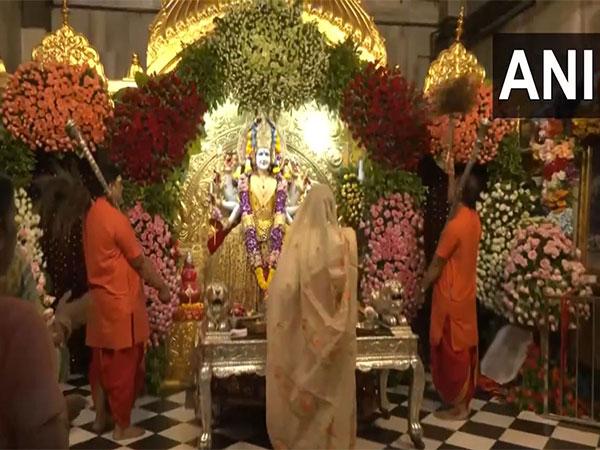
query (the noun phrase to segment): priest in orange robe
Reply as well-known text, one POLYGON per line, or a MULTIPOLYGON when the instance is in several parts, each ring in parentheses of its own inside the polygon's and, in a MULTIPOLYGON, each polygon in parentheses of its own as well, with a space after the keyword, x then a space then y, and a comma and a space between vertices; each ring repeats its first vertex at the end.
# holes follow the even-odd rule
POLYGON ((127 217, 118 209, 122 195, 122 183, 116 167, 107 162, 101 167, 111 192, 105 196, 99 186, 90 186, 92 201, 85 216, 83 238, 86 266, 91 298, 87 328, 86 344, 92 348, 92 360, 90 370, 90 384, 96 409, 95 431, 103 433, 107 424, 108 412, 107 405, 116 423, 113 435, 116 440, 132 439, 143 434, 143 429, 131 426, 130 415, 137 395, 143 386, 144 378, 144 349, 149 337, 149 322, 143 292, 142 280, 158 290, 161 301, 166 302, 170 300, 169 288, 155 271, 150 261, 146 258, 127 217))
POLYGON ((437 414, 439 418, 450 420, 463 420, 468 417, 470 401, 474 394, 477 383, 478 365, 478 333, 476 303, 476 286, 477 262, 481 232, 480 220, 476 208, 476 203, 479 193, 478 179, 471 175, 467 179, 460 195, 460 203, 453 217, 449 220, 444 229, 432 262, 424 277, 420 293, 421 299, 432 284, 433 291, 430 328, 431 368, 433 382, 441 398, 449 408, 437 414))

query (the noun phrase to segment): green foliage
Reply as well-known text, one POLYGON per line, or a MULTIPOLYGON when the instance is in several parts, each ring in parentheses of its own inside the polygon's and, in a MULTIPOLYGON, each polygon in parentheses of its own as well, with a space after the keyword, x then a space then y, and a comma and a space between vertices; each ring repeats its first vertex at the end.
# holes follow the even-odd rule
POLYGON ((522 153, 519 144, 519 137, 517 133, 512 133, 504 138, 500 143, 497 156, 489 165, 490 182, 493 184, 500 181, 514 181, 518 183, 525 181, 526 177, 526 173, 523 164, 522 153))
POLYGON ((156 347, 150 347, 146 356, 146 385, 149 395, 159 395, 161 387, 165 374, 167 362, 166 348, 164 343, 162 343, 156 347))
POLYGON ((30 184, 36 160, 34 152, 25 144, 21 141, 15 138, 2 127, 0 125, 0 172, 11 178, 16 188, 26 188, 30 184))
POLYGON ((413 173, 397 170, 390 170, 375 164, 366 165, 364 186, 365 196, 365 204, 370 205, 378 201, 379 198, 396 193, 405 193, 409 194, 413 197, 416 208, 424 203, 427 190, 423 185, 419 176, 413 173))
POLYGON ((185 175, 185 167, 175 169, 164 183, 159 183, 143 185, 134 182, 130 180, 124 180, 124 188, 123 195, 124 205, 128 208, 132 208, 138 200, 150 215, 159 214, 168 224, 173 225, 177 217, 179 209, 179 199, 182 185, 185 175))
POLYGON ((336 185, 336 195, 337 211, 340 222, 343 226, 348 226, 357 229, 364 214, 364 204, 363 200, 364 194, 362 185, 358 181, 356 166, 343 167, 337 174, 336 185))
POLYGON ((182 53, 182 58, 176 69, 178 77, 187 82, 193 83, 202 94, 205 101, 210 111, 214 110, 226 100, 226 81, 219 58, 216 41, 213 37, 209 37, 201 41, 186 47, 182 53))
POLYGON ((348 84, 361 69, 364 64, 360 59, 358 47, 349 37, 349 39, 327 49, 329 57, 329 69, 326 74, 324 82, 317 93, 316 101, 319 105, 326 106, 331 112, 338 112, 341 105, 344 90, 348 84))
POLYGON ((296 1, 291 4, 286 0, 253 0, 231 7, 224 16, 215 20, 215 30, 210 36, 184 50, 177 71, 184 79, 194 82, 212 108, 229 97, 237 101, 241 112, 270 114, 277 115, 280 111, 295 109, 316 98, 318 90, 324 83, 328 69, 328 55, 326 42, 315 23, 302 23, 302 2, 296 1))

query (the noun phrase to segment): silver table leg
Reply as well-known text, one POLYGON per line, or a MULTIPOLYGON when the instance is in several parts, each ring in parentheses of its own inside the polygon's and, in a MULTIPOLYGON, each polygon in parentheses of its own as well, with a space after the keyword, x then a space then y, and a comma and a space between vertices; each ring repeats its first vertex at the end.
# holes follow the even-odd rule
POLYGON ((198 447, 203 450, 209 450, 212 446, 212 395, 211 390, 212 370, 210 364, 203 363, 200 372, 199 383, 200 403, 200 412, 202 424, 202 433, 198 442, 198 447))
POLYGON ((424 448, 423 435, 423 431, 420 422, 420 412, 422 404, 425 383, 424 368, 421 360, 418 359, 412 363, 412 377, 409 395, 409 434, 415 446, 420 449, 424 448))
POLYGON ((389 401, 387 393, 388 381, 390 371, 386 369, 379 372, 379 402, 380 410, 382 414, 385 419, 389 419, 391 416, 391 405, 389 401))

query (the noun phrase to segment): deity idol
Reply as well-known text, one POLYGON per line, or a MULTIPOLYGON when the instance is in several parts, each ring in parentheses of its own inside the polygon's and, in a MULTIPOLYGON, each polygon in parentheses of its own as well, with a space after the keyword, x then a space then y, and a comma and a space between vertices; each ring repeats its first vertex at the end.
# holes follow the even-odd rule
POLYGON ((211 188, 212 222, 213 232, 207 246, 212 255, 208 263, 207 282, 222 282, 228 287, 232 301, 243 306, 249 316, 259 310, 265 293, 274 274, 283 243, 286 226, 291 223, 302 196, 311 185, 307 176, 300 176, 295 166, 283 158, 283 144, 282 139, 273 122, 266 118, 258 118, 241 136, 239 144, 243 165, 239 164, 235 154, 225 155, 225 168, 222 174, 216 172, 211 188), (223 217, 224 211, 228 217, 223 217))

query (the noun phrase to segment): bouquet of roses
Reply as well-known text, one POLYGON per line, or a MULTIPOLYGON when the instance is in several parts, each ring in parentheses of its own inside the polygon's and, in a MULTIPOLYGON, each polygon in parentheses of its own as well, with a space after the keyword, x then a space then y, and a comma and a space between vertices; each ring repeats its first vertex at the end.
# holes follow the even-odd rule
POLYGON ((179 303, 178 297, 179 281, 177 270, 177 261, 179 256, 176 244, 173 240, 168 224, 157 214, 153 217, 144 210, 141 204, 137 203, 128 213, 129 219, 143 247, 145 256, 152 261, 157 272, 169 286, 171 293, 171 303, 163 304, 158 297, 158 291, 145 285, 145 295, 151 303, 148 309, 151 329, 151 341, 154 346, 158 346, 165 338, 172 323, 173 315, 179 303))
POLYGON ((521 184, 513 182, 498 182, 490 187, 488 191, 481 194, 481 201, 476 205, 481 219, 482 233, 477 269, 477 285, 478 297, 482 304, 497 313, 501 313, 503 309, 501 292, 504 275, 504 271, 516 231, 522 219, 527 218, 533 213, 535 198, 530 191, 521 184))
MULTIPOLYGON (((468 162, 474 149, 481 127, 485 127, 482 145, 477 158, 478 163, 484 164, 494 159, 497 153, 499 144, 507 134, 514 130, 515 126, 513 121, 502 119, 492 120, 492 87, 486 84, 482 84, 478 92, 476 104, 470 112, 459 119, 455 120, 452 145, 452 150, 455 161, 464 163, 468 162)), ((450 143, 448 139, 451 118, 447 115, 435 117, 429 128, 431 135, 431 143, 430 150, 433 155, 444 155, 450 148, 450 143)))
POLYGON ((19 249, 30 267, 31 273, 36 287, 36 291, 43 309, 45 318, 48 322, 52 321, 54 313, 51 307, 55 300, 54 297, 47 295, 46 288, 46 277, 44 271, 46 264, 45 259, 40 242, 43 232, 40 226, 40 216, 34 213, 32 202, 26 191, 21 188, 16 192, 15 201, 16 210, 15 219, 18 228, 17 235, 17 241, 19 249))
POLYGON ((414 199, 408 194, 395 193, 381 198, 369 208, 369 223, 361 223, 361 229, 367 241, 368 248, 363 263, 363 276, 361 282, 362 297, 367 300, 373 291, 380 289, 386 281, 395 279, 401 283, 404 289, 405 301, 403 313, 409 320, 414 317, 418 307, 413 301, 418 283, 423 274, 425 263, 425 259, 423 243, 423 216, 421 211, 415 207, 414 199))
POLYGON ((578 179, 578 172, 574 163, 576 146, 574 138, 566 138, 563 134, 562 122, 558 120, 543 120, 538 122, 538 132, 537 139, 531 142, 534 158, 543 163, 542 201, 549 211, 561 211, 568 207, 573 201, 572 190, 578 179))
MULTIPOLYGON (((556 224, 546 221, 524 222, 518 231, 504 271, 503 296, 502 306, 504 310, 504 314, 511 322, 529 326, 542 326, 549 325, 552 332, 557 329, 560 316, 560 297, 567 295, 591 295, 591 289, 585 276, 585 268, 580 261, 580 252, 556 224)), ((589 304, 570 305, 571 327, 575 327, 575 316, 585 319, 589 317, 589 304)))
POLYGON ((126 177, 143 184, 164 182, 176 167, 182 164, 186 155, 186 145, 198 132, 203 123, 203 116, 207 109, 205 104, 194 85, 182 82, 174 72, 159 77, 149 79, 145 85, 139 88, 130 88, 125 91, 116 104, 114 120, 111 125, 113 133, 111 146, 112 158, 121 165, 126 177))
POLYGON ((32 149, 42 149, 48 152, 69 151, 75 148, 74 142, 66 133, 65 126, 69 119, 74 120, 92 150, 104 142, 107 130, 107 123, 112 114, 112 107, 105 83, 98 73, 86 65, 76 66, 59 63, 46 63, 28 62, 20 66, 12 76, 4 92, 0 110, 5 127, 14 137, 23 141, 32 149))
POLYGON ((372 160, 390 169, 415 170, 422 155, 428 151, 430 141, 429 126, 429 108, 422 95, 402 75, 397 69, 388 69, 370 64, 358 73, 345 89, 340 115, 347 125, 353 136, 367 151, 372 160))

